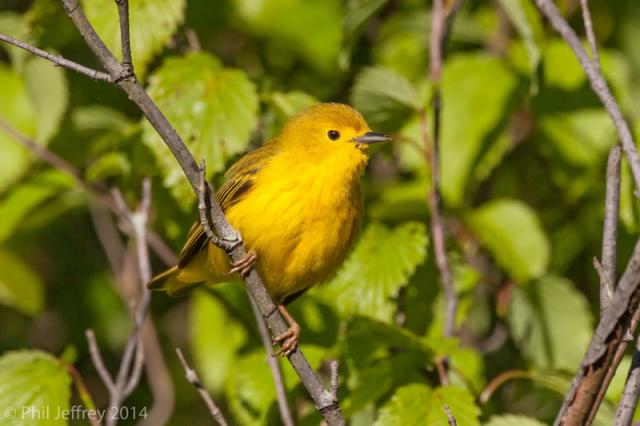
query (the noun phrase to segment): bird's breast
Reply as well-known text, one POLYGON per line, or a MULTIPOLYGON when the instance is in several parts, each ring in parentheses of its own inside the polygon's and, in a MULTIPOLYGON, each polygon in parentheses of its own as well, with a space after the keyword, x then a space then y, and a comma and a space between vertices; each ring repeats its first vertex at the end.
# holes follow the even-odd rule
POLYGON ((271 295, 279 300, 329 278, 343 261, 358 231, 362 207, 362 197, 359 185, 359 176, 346 176, 338 174, 336 170, 310 167, 293 173, 279 173, 275 170, 263 170, 254 189, 243 199, 227 212, 228 220, 239 229, 248 247, 255 250, 259 256, 258 268, 271 295))

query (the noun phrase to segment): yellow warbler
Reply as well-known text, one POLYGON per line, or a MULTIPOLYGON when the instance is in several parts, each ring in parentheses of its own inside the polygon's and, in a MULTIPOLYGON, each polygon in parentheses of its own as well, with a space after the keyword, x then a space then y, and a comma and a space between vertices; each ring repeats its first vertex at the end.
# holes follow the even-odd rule
POLYGON ((222 282, 237 278, 255 265, 268 291, 292 328, 274 340, 284 343, 279 352, 287 355, 295 349, 300 329, 284 306, 313 285, 329 278, 342 263, 357 235, 362 212, 362 198, 359 181, 368 159, 366 152, 370 144, 390 140, 388 136, 372 132, 364 119, 356 110, 344 104, 328 103, 309 107, 289 120, 278 136, 260 148, 245 155, 228 170, 225 183, 215 195, 228 220, 240 233, 251 254, 241 262, 231 265, 223 251, 212 244, 206 244, 207 238, 198 221, 193 225, 177 265, 153 278, 148 288, 164 290, 175 296, 200 284, 222 282))

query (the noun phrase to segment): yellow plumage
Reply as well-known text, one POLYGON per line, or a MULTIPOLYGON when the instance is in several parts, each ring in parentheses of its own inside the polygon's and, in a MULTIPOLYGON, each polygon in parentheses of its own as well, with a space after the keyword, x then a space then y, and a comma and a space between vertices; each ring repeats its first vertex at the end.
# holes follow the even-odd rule
MULTIPOLYGON (((282 304, 311 286, 329 278, 343 261, 353 243, 359 227, 362 210, 362 199, 359 180, 367 161, 366 150, 369 143, 387 140, 384 136, 372 133, 362 116, 352 108, 339 104, 319 104, 305 110, 289 120, 277 137, 258 149, 247 154, 231 167, 226 175, 226 181, 216 194, 228 220, 241 233, 246 247, 255 251, 258 257, 256 267, 267 289, 277 303, 282 304)), ((200 284, 227 281, 234 278, 228 275, 230 267, 227 257, 221 249, 207 243, 201 227, 197 222, 191 230, 178 265, 155 277, 149 284, 149 288, 165 290, 174 296, 200 284)))

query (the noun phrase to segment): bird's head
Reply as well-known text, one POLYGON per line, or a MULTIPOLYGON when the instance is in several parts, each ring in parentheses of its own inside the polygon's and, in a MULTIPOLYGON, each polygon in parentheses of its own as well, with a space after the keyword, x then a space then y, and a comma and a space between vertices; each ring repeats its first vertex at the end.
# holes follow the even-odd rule
POLYGON ((354 109, 347 105, 336 103, 322 103, 306 108, 289 120, 283 128, 277 139, 284 150, 290 150, 301 151, 310 153, 317 159, 330 157, 356 161, 362 158, 370 145, 391 140, 388 136, 372 132, 362 115, 354 109))

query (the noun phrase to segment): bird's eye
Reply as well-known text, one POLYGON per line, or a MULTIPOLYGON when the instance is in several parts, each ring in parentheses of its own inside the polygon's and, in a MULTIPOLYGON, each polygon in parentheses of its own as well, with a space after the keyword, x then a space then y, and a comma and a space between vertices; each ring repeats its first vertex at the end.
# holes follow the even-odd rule
POLYGON ((329 130, 327 134, 329 138, 330 139, 334 141, 340 138, 340 134, 338 131, 334 130, 329 130))

